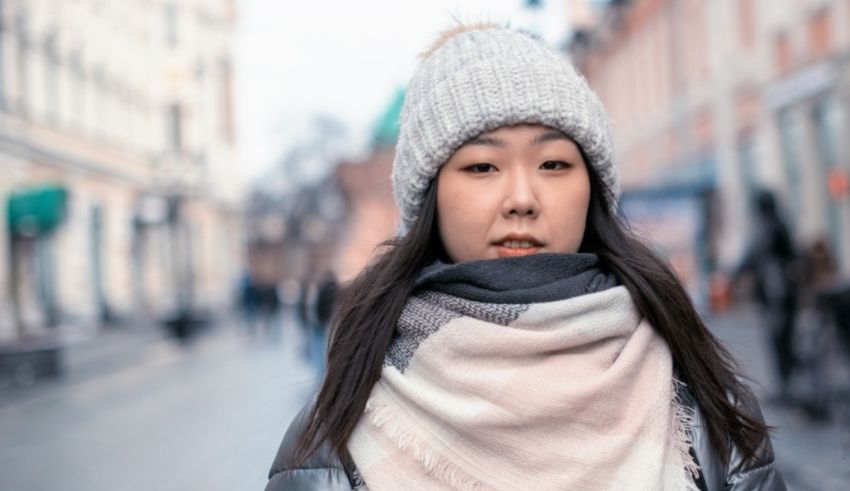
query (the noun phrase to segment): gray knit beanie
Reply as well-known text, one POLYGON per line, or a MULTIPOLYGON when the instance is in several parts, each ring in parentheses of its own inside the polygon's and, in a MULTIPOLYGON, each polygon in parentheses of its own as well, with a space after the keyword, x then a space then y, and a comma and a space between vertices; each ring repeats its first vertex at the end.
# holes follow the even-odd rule
POLYGON ((440 168, 461 145, 482 133, 505 126, 519 124, 541 124, 561 131, 577 143, 608 189, 610 201, 620 194, 617 173, 613 160, 613 146, 609 119, 599 99, 566 58, 525 33, 502 27, 488 25, 460 28, 450 34, 422 61, 408 86, 400 118, 400 128, 392 174, 394 196, 401 213, 400 235, 406 234, 418 216, 428 187, 440 168))

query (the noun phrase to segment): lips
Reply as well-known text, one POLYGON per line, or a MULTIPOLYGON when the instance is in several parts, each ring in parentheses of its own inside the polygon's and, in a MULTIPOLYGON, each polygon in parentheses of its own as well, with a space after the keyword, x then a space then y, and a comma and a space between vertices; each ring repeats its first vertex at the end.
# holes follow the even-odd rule
POLYGON ((529 241, 523 241, 514 240, 510 241, 505 241, 501 244, 503 247, 514 248, 529 248, 534 247, 533 243, 529 241))
POLYGON ((538 253, 544 244, 531 235, 509 235, 493 243, 499 257, 512 257, 532 255, 538 253))

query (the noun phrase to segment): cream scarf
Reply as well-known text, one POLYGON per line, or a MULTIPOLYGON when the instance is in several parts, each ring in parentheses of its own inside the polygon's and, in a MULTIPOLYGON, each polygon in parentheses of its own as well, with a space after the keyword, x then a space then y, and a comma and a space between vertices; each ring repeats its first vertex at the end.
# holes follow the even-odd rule
POLYGON ((689 412, 677 400, 671 355, 667 345, 639 315, 627 290, 599 270, 598 261, 591 255, 547 255, 541 259, 521 258, 430 268, 406 306, 381 373, 348 446, 358 470, 370 491, 452 489, 509 490, 697 490, 692 477, 698 470, 689 453, 689 412))

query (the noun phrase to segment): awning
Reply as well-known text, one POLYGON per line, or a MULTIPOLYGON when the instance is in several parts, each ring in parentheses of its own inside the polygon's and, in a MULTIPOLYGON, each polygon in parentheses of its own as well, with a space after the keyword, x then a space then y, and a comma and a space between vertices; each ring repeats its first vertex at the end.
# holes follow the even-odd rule
POLYGON ((49 232, 56 228, 65 218, 67 203, 67 191, 64 187, 57 185, 51 185, 15 192, 10 195, 7 205, 9 231, 14 234, 28 236, 35 236, 49 232))

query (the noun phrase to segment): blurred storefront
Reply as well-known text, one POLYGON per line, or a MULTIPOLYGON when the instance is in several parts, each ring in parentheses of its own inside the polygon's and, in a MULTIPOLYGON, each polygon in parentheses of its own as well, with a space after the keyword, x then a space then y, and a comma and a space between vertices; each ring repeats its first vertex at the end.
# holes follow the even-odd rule
POLYGON ((66 323, 95 325, 145 319, 158 319, 187 303, 212 310, 230 303, 241 259, 239 181, 235 178, 231 46, 235 15, 231 0, 178 2, 170 0, 111 2, 93 1, 7 0, 0 2, 0 192, 3 203, 3 239, 0 243, 0 342, 66 323))
POLYGON ((697 277, 697 297, 707 296, 707 278, 713 270, 733 267, 750 239, 752 197, 760 187, 776 191, 802 249, 822 238, 828 242, 845 274, 850 273, 850 201, 845 188, 850 167, 850 128, 846 116, 850 103, 850 34, 850 0, 818 0, 766 2, 754 0, 625 0, 602 3, 571 2, 580 19, 567 51, 601 97, 613 119, 625 197, 637 198, 640 206, 623 206, 627 210, 639 208, 638 223, 647 216, 646 209, 657 207, 650 215, 658 217, 681 204, 682 190, 691 190, 689 201, 698 209, 696 230, 684 230, 679 244, 667 250, 675 260, 686 246, 687 257, 700 258, 679 270, 686 278, 697 277), (665 206, 658 198, 666 195, 677 196, 665 206))
POLYGON ((705 272, 713 270, 712 260, 716 255, 716 246, 711 238, 718 236, 714 229, 718 224, 712 213, 714 187, 708 186, 691 186, 683 185, 678 187, 670 186, 634 190, 624 193, 621 199, 621 207, 633 228, 650 238, 655 246, 659 247, 676 271, 691 295, 701 303, 708 301, 709 285, 707 284, 709 277, 705 272))
POLYGON ((53 280, 56 268, 56 255, 54 233, 65 219, 68 193, 63 186, 46 186, 39 188, 20 190, 10 195, 6 204, 11 268, 10 275, 11 280, 12 313, 16 316, 15 323, 22 331, 25 323, 35 323, 51 326, 59 322, 59 314, 57 294, 53 280))

